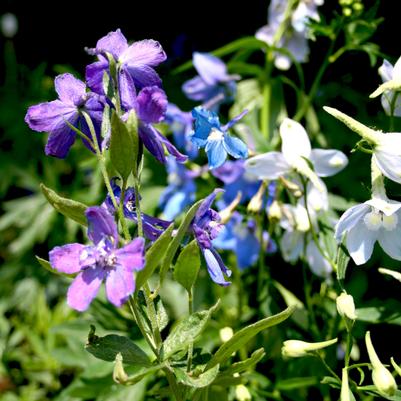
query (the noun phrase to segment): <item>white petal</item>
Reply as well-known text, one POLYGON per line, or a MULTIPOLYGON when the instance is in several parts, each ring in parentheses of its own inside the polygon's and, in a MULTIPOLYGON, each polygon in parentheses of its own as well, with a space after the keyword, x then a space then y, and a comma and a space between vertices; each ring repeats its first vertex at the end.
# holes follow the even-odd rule
POLYGON ((396 227, 392 230, 387 230, 383 227, 380 231, 380 234, 378 240, 380 245, 386 254, 387 253, 392 258, 397 260, 401 260, 401 211, 398 211, 395 216, 398 220, 396 227))
POLYGON ((363 221, 360 221, 348 232, 346 242, 347 248, 355 264, 360 265, 366 263, 370 258, 372 254, 375 242, 380 234, 381 230, 375 231, 368 229, 363 221))
POLYGON ((385 82, 391 80, 393 77, 393 66, 390 62, 385 59, 384 58, 383 63, 379 68, 378 71, 384 83, 385 82))
POLYGON ((283 156, 280 152, 269 152, 251 158, 246 161, 245 165, 245 169, 247 173, 260 179, 276 179, 282 176, 290 171, 291 167, 286 161, 283 156))
POLYGON ((313 241, 310 241, 306 249, 306 258, 310 267, 311 271, 318 276, 323 277, 328 277, 332 270, 330 263, 323 257, 316 245, 313 241))
POLYGON ((395 80, 401 80, 401 57, 400 57, 395 64, 393 70, 392 75, 392 79, 395 80))
POLYGON ((336 174, 347 166, 348 162, 348 158, 343 152, 332 149, 314 149, 311 151, 310 160, 314 167, 315 172, 318 176, 323 177, 331 176, 336 174))
POLYGON ((380 135, 380 140, 374 151, 373 157, 382 173, 388 178, 396 182, 401 183, 401 133, 388 133, 380 135))
POLYGON ((309 158, 311 153, 311 146, 310 141, 306 132, 302 125, 295 121, 286 117, 280 126, 280 133, 282 141, 282 152, 284 157, 290 165, 293 159, 299 159, 300 157, 309 158))
POLYGON ((387 199, 377 198, 379 197, 374 197, 366 202, 364 203, 371 206, 372 206, 382 212, 387 216, 390 216, 398 211, 401 207, 401 203, 399 202, 387 199))
POLYGON ((371 207, 365 203, 363 204, 359 204, 352 207, 347 210, 341 217, 335 229, 335 237, 338 242, 340 242, 344 233, 350 231, 357 223, 363 219, 364 215, 370 211, 371 207))
POLYGON ((308 209, 317 213, 327 210, 329 205, 328 198, 328 193, 327 188, 322 180, 318 179, 322 188, 325 190, 319 190, 316 186, 309 182, 307 186, 307 197, 308 209))
POLYGON ((295 262, 300 256, 302 252, 303 247, 304 235, 297 231, 286 231, 282 237, 280 242, 280 246, 283 256, 284 260, 288 262, 295 262))

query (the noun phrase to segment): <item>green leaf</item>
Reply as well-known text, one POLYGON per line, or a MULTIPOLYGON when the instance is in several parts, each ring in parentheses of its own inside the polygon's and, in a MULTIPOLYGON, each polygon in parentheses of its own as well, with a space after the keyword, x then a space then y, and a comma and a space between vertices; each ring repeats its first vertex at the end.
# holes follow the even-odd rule
POLYGON ((190 387, 198 388, 202 388, 208 386, 214 381, 217 376, 219 372, 219 366, 218 364, 196 377, 189 376, 185 369, 173 368, 173 370, 178 382, 190 387))
POLYGON ((340 280, 345 280, 346 270, 350 260, 350 257, 349 257, 345 247, 344 242, 343 242, 338 246, 337 253, 336 263, 337 267, 337 279, 340 280))
POLYGON ((51 206, 60 213, 84 226, 87 226, 87 221, 86 217, 85 212, 88 206, 82 203, 69 199, 61 197, 56 192, 51 189, 46 187, 44 184, 39 184, 42 192, 51 206))
POLYGON ((163 344, 162 353, 164 360, 168 358, 175 353, 183 349, 187 348, 189 344, 194 343, 197 337, 199 336, 206 326, 212 314, 217 308, 219 305, 219 300, 215 305, 208 310, 197 312, 187 317, 176 324, 166 339, 163 344))
POLYGON ((140 348, 128 338, 126 337, 115 335, 107 335, 103 337, 99 337, 95 335, 95 327, 91 325, 91 329, 88 336, 88 341, 84 348, 94 356, 99 359, 107 361, 114 361, 118 352, 122 355, 124 362, 130 365, 135 365, 145 367, 150 366, 150 360, 143 350, 140 348))
POLYGON ((176 252, 180 245, 182 240, 188 229, 198 209, 203 201, 203 199, 201 199, 192 206, 187 212, 174 237, 170 243, 167 249, 164 259, 163 258, 160 274, 160 282, 163 282, 164 278, 168 271, 172 262, 176 252))
POLYGON ((171 224, 163 233, 152 245, 146 252, 145 263, 145 267, 137 273, 136 278, 136 291, 138 291, 143 285, 151 276, 156 268, 163 259, 171 239, 171 235, 174 228, 174 224, 171 224))
POLYGON ((199 248, 195 239, 183 249, 178 257, 177 261, 174 268, 174 279, 180 284, 189 292, 190 292, 197 278, 200 267, 200 257, 199 248))
POLYGON ((275 386, 277 390, 284 391, 289 391, 293 390, 310 386, 314 386, 318 385, 319 381, 319 377, 296 377, 294 378, 286 379, 278 381, 275 386))
MULTIPOLYGON (((102 138, 106 138, 106 136, 110 133, 111 129, 110 112, 110 106, 106 104, 104 108, 102 119, 101 130, 101 134, 102 138)), ((105 71, 105 75, 106 74, 108 78, 109 76, 105 71)))
POLYGON ((333 194, 329 193, 328 196, 329 204, 330 208, 340 211, 345 211, 353 206, 354 206, 358 203, 351 201, 350 201, 338 195, 333 194))
MULTIPOLYGON (((124 181, 127 180, 137 162, 137 146, 135 150, 134 134, 128 128, 129 123, 125 124, 115 112, 113 112, 111 120, 111 126, 110 155, 111 162, 115 169, 124 181)), ((133 110, 129 115, 135 114, 133 110)))
MULTIPOLYGON (((157 324, 160 331, 161 331, 167 326, 169 322, 169 318, 166 311, 161 298, 158 294, 153 301, 155 305, 157 324)), ((137 293, 138 306, 139 304, 140 317, 143 323, 145 329, 152 337, 152 330, 151 323, 148 317, 148 314, 146 300, 142 290, 137 293)))
POLYGON ((219 348, 208 363, 206 368, 210 368, 217 364, 221 364, 231 357, 232 354, 242 347, 251 339, 263 330, 276 325, 282 322, 291 316, 295 308, 294 305, 277 314, 261 320, 242 329, 235 333, 233 337, 219 348))
POLYGON ((387 323, 392 324, 401 325, 401 316, 399 311, 401 310, 401 304, 398 300, 390 299, 383 303, 378 306, 372 306, 361 308, 356 309, 357 320, 376 324, 381 323, 387 323))
POLYGON ((157 365, 145 368, 140 368, 138 371, 133 374, 128 376, 127 380, 120 384, 123 384, 127 386, 131 386, 137 383, 143 379, 145 377, 151 374, 157 373, 160 369, 163 369, 164 365, 160 364, 161 365, 157 365))
POLYGON ((61 276, 70 277, 74 277, 74 275, 70 274, 63 273, 58 271, 51 266, 50 262, 46 260, 39 257, 40 256, 35 256, 35 257, 41 266, 50 272, 57 275, 61 276))

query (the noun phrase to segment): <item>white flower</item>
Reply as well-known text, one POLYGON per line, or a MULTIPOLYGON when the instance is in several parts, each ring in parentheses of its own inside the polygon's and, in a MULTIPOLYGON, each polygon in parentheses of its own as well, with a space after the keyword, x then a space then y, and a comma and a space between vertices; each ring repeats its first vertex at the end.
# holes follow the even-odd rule
POLYGON ((281 351, 283 357, 302 357, 307 355, 311 352, 319 350, 329 346, 337 342, 337 338, 326 341, 313 343, 297 340, 290 340, 284 341, 283 346, 281 351))
POLYGON ((357 318, 356 314, 355 309, 354 299, 353 299, 352 295, 348 294, 344 291, 343 291, 340 296, 337 297, 336 302, 337 310, 339 314, 341 317, 345 317, 351 320, 355 320, 357 318))
POLYGON ((286 117, 280 126, 280 134, 282 141, 282 145, 281 152, 270 152, 253 157, 247 160, 245 166, 247 172, 255 176, 259 179, 276 179, 292 171, 296 171, 306 176, 320 191, 324 190, 318 176, 323 177, 331 176, 342 170, 348 163, 347 157, 341 152, 336 150, 318 149, 311 149, 311 145, 307 134, 302 125, 295 121, 286 117), (313 170, 309 167, 308 160, 313 166, 313 170))
POLYGON ((347 233, 346 242, 346 246, 352 258, 358 266, 367 262, 372 254, 375 242, 378 241, 383 250, 394 259, 401 260, 401 203, 384 198, 378 198, 374 197, 368 201, 350 208, 342 215, 336 227, 335 235, 339 243, 342 239, 343 234, 347 233))
POLYGON ((400 282, 401 282, 401 272, 399 272, 392 270, 384 268, 379 268, 378 271, 383 274, 389 275, 400 282))

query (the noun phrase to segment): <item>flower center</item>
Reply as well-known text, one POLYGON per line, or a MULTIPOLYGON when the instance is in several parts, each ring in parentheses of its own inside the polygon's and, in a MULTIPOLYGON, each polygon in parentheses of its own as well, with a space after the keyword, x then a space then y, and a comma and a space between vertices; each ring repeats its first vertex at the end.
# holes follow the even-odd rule
POLYGON ((110 267, 114 266, 117 260, 117 258, 114 254, 113 252, 105 257, 105 264, 110 267))
POLYGON ((207 139, 209 141, 219 141, 223 140, 224 134, 224 133, 216 128, 212 128, 209 135, 207 139))
POLYGON ((133 201, 127 201, 125 205, 126 209, 130 212, 134 212, 136 209, 135 202, 133 201))
POLYGON ((396 227, 398 222, 398 218, 395 214, 388 216, 385 215, 381 212, 376 212, 372 211, 372 212, 366 214, 363 219, 365 224, 369 230, 373 231, 377 231, 382 227, 388 231, 393 231, 396 227))

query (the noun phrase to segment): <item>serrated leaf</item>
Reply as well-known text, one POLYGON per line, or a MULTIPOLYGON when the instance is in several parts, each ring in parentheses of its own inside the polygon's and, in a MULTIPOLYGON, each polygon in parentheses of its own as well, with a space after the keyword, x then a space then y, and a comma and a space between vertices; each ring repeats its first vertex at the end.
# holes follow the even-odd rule
POLYGON ((47 187, 43 184, 39 184, 42 192, 51 206, 60 213, 84 226, 87 226, 87 221, 86 217, 85 212, 88 206, 82 203, 69 199, 60 196, 53 190, 47 187))
POLYGON ((206 326, 212 314, 220 303, 218 302, 208 310, 194 313, 179 322, 174 327, 166 339, 163 344, 162 353, 164 360, 168 358, 177 352, 188 347, 188 345, 194 343, 197 337, 199 336, 206 326))
POLYGON ((35 256, 35 257, 41 266, 53 274, 55 274, 61 276, 70 277, 74 277, 74 275, 70 274, 63 273, 58 271, 51 266, 50 262, 44 259, 39 257, 40 256, 35 256))
POLYGON ((153 243, 151 247, 147 250, 145 258, 145 267, 137 273, 136 278, 136 291, 138 291, 143 285, 151 276, 161 261, 162 261, 172 237, 171 236, 172 232, 174 228, 174 224, 171 224, 157 240, 153 243))
POLYGON ((178 368, 173 368, 173 370, 178 382, 190 387, 198 388, 202 388, 208 386, 214 381, 217 376, 219 372, 219 365, 217 364, 212 368, 204 372, 197 377, 193 377, 189 376, 186 370, 178 368))
POLYGON ((190 292, 197 278, 200 267, 200 254, 198 245, 195 239, 182 250, 177 259, 174 269, 174 279, 180 284, 189 292, 190 292))
POLYGON ((174 237, 170 243, 168 247, 164 258, 162 264, 160 274, 160 280, 162 283, 168 271, 175 255, 180 245, 182 240, 188 229, 198 209, 202 203, 204 199, 201 199, 193 205, 187 212, 174 237))
POLYGON ((278 324, 289 318, 296 307, 292 306, 277 314, 261 320, 242 329, 235 333, 233 337, 219 348, 213 356, 207 365, 207 369, 213 366, 224 362, 231 357, 232 354, 242 347, 252 338, 257 335, 261 331, 278 324))
POLYGON ((107 335, 103 337, 99 337, 95 335, 95 327, 91 325, 91 331, 89 332, 87 345, 85 345, 85 349, 95 357, 99 359, 111 362, 115 360, 117 354, 121 353, 125 364, 134 365, 146 367, 151 365, 149 358, 144 351, 129 339, 129 338, 117 335, 107 335))
POLYGON ((111 131, 110 148, 109 150, 111 163, 123 180, 126 181, 131 173, 137 161, 137 148, 135 149, 134 137, 127 127, 127 124, 122 121, 118 115, 114 112, 111 119, 111 131))

